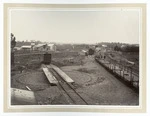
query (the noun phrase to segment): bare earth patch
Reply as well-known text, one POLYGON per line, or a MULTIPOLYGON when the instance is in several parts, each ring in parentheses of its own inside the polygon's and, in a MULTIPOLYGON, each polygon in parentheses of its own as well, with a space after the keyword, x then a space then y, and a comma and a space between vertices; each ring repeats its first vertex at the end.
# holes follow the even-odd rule
POLYGON ((85 58, 84 63, 83 65, 77 66, 65 66, 60 68, 69 75, 75 82, 77 86, 76 90, 82 95, 82 97, 86 99, 89 103, 89 104, 102 105, 138 105, 139 103, 139 98, 138 94, 115 78, 114 76, 109 73, 101 66, 94 61, 94 58, 90 57, 91 58, 85 58))

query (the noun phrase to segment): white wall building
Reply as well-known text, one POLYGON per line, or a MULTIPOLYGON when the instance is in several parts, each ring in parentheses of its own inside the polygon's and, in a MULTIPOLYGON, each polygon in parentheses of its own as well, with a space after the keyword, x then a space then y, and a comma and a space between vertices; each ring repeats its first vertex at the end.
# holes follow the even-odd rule
POLYGON ((33 50, 40 51, 56 51, 56 45, 54 44, 39 44, 34 46, 33 45, 33 50))
POLYGON ((56 45, 54 44, 48 44, 49 51, 56 51, 56 45))
POLYGON ((30 51, 31 50, 31 46, 21 46, 22 51, 23 50, 30 51))

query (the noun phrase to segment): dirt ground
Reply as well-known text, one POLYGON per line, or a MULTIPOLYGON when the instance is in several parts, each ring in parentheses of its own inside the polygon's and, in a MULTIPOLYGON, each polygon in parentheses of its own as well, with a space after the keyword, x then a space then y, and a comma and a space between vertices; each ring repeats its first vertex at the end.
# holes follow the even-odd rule
POLYGON ((61 67, 61 69, 69 75, 78 85, 77 91, 89 102, 89 104, 106 105, 138 105, 139 103, 139 98, 138 94, 115 78, 112 74, 108 73, 104 68, 95 62, 94 58, 90 57, 88 57, 83 60, 84 64, 79 66, 69 66, 61 67))
MULTIPOLYGON (((87 104, 98 105, 138 105, 139 103, 139 95, 136 93, 131 89, 122 83, 118 80, 112 75, 106 71, 103 67, 96 63, 93 57, 85 57, 83 60, 81 65, 64 66, 60 67, 64 72, 72 78, 75 82, 74 86, 76 87, 76 91, 89 103, 87 104)), ((50 85, 41 68, 39 68, 39 69, 28 72, 18 73, 12 76, 11 79, 11 87, 16 88, 23 89, 27 90, 26 86, 28 86, 33 91, 34 91, 37 102, 39 105, 54 104, 52 105, 59 104, 69 104, 65 98, 62 91, 59 90, 57 86, 50 86, 50 85)))
MULTIPOLYGON (((11 86, 12 88, 16 88, 25 90, 29 90, 26 88, 28 87, 33 91, 38 105, 57 104, 55 105, 60 104, 69 104, 66 100, 62 93, 61 92, 57 87, 58 86, 51 86, 48 81, 41 68, 37 70, 35 70, 37 71, 33 70, 29 72, 25 72, 16 74, 17 75, 12 76, 11 81, 11 86)), ((15 105, 21 105, 19 104, 21 103, 16 100, 15 102, 19 102, 17 103, 15 103, 15 105)), ((12 102, 14 105, 14 101, 13 100, 12 102)), ((22 105, 27 105, 26 103, 22 105)))

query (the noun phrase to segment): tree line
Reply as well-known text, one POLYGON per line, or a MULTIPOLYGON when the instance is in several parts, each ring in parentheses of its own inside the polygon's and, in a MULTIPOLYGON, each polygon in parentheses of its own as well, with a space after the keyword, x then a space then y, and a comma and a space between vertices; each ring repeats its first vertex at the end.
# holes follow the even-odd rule
POLYGON ((139 46, 132 45, 128 45, 121 47, 116 45, 114 48, 115 51, 128 52, 139 52, 139 46))

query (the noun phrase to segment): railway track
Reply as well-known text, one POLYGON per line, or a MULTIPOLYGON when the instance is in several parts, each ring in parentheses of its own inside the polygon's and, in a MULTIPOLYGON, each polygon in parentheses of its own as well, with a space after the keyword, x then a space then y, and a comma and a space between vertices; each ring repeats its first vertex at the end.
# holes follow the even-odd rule
POLYGON ((49 69, 49 70, 55 77, 58 81, 57 87, 60 89, 67 100, 69 104, 76 105, 88 105, 88 102, 76 91, 74 86, 73 85, 73 84, 66 82, 53 68, 49 65, 44 65, 44 67, 49 69))

